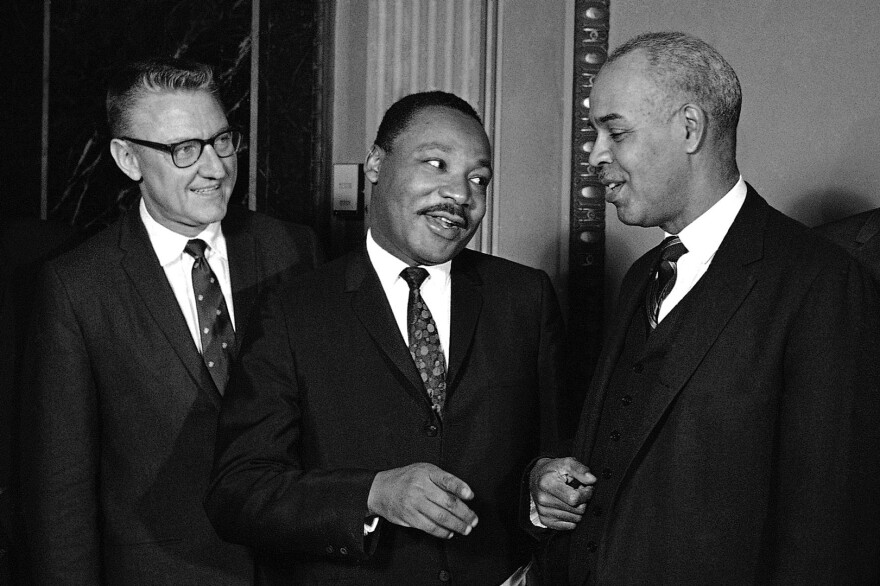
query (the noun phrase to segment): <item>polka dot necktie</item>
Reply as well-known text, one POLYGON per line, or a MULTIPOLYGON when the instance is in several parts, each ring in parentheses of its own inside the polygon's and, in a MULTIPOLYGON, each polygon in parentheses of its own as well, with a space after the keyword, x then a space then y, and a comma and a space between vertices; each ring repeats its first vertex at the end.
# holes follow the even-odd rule
POLYGON ((188 241, 184 251, 195 259, 192 270, 192 280, 198 314, 199 330, 201 338, 203 359, 220 393, 224 392, 228 376, 230 357, 235 334, 224 298, 219 283, 204 254, 207 247, 206 243, 198 238, 188 241))
POLYGON ((648 285, 646 296, 646 311, 649 325, 652 330, 658 326, 660 306, 675 284, 677 272, 677 260, 689 251, 677 236, 670 236, 663 241, 660 259, 657 270, 654 277, 648 285))
POLYGON ((420 294, 420 287, 428 275, 427 269, 419 267, 408 267, 401 272, 401 276, 408 284, 410 288, 408 304, 408 325, 409 349, 432 403, 433 409, 440 415, 442 413, 446 397, 446 364, 437 329, 431 313, 420 294))

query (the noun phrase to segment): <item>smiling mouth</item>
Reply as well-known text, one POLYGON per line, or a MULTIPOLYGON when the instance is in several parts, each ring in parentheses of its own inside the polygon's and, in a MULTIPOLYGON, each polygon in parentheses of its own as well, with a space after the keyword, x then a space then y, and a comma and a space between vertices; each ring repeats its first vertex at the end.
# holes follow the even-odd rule
POLYGON ((606 200, 610 201, 611 197, 618 193, 619 189, 626 183, 623 181, 614 181, 600 176, 600 182, 604 185, 606 190, 605 193, 606 200))
POLYGON ((435 227, 445 233, 452 231, 456 233, 460 230, 467 230, 469 223, 463 209, 459 206, 447 205, 441 204, 422 211, 421 214, 427 218, 430 226, 435 227))
POLYGON ((197 188, 191 188, 191 191, 197 194, 203 195, 212 194, 220 190, 221 186, 219 185, 214 185, 205 187, 197 188))

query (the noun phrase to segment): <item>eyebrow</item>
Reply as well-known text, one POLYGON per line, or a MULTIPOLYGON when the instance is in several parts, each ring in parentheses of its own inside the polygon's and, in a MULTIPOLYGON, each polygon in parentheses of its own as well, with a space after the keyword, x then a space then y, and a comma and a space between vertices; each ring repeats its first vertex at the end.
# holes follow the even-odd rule
POLYGON ((596 123, 603 124, 613 120, 620 120, 624 117, 616 113, 610 113, 596 120, 596 123))

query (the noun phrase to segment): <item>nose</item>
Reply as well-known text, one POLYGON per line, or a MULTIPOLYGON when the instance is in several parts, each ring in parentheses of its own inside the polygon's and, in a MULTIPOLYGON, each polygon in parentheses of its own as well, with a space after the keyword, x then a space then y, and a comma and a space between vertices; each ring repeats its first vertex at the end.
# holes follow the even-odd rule
POLYGON ((592 147, 588 160, 589 164, 594 167, 599 167, 603 164, 609 164, 612 160, 611 153, 608 147, 608 136, 604 133, 600 132, 597 137, 592 147))
POLYGON ((218 156, 213 146, 209 144, 204 146, 202 154, 199 160, 199 172, 207 177, 216 178, 223 178, 228 174, 227 170, 223 163, 222 159, 218 156))
POLYGON ((455 176, 450 176, 449 180, 442 185, 439 192, 442 197, 455 200, 458 204, 463 205, 471 198, 471 183, 466 176, 453 175, 455 176))

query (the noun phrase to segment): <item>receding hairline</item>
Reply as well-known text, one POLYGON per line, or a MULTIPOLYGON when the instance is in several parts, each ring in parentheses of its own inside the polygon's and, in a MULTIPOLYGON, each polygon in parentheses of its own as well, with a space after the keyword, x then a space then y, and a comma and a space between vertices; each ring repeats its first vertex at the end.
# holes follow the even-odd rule
POLYGON ((742 104, 742 90, 736 73, 719 51, 701 39, 685 33, 675 32, 643 33, 628 40, 612 51, 603 67, 613 67, 622 60, 639 57, 645 79, 649 79, 667 105, 673 109, 680 105, 673 102, 681 101, 693 103, 706 112, 712 122, 710 127, 717 137, 726 136, 734 141, 742 104))
POLYGON ((203 91, 212 96, 221 110, 225 112, 218 85, 212 68, 206 64, 185 59, 163 58, 156 58, 147 60, 131 62, 118 69, 108 82, 106 101, 107 116, 111 131, 115 135, 124 132, 130 121, 130 115, 140 100, 146 96, 179 92, 194 92, 203 91))

